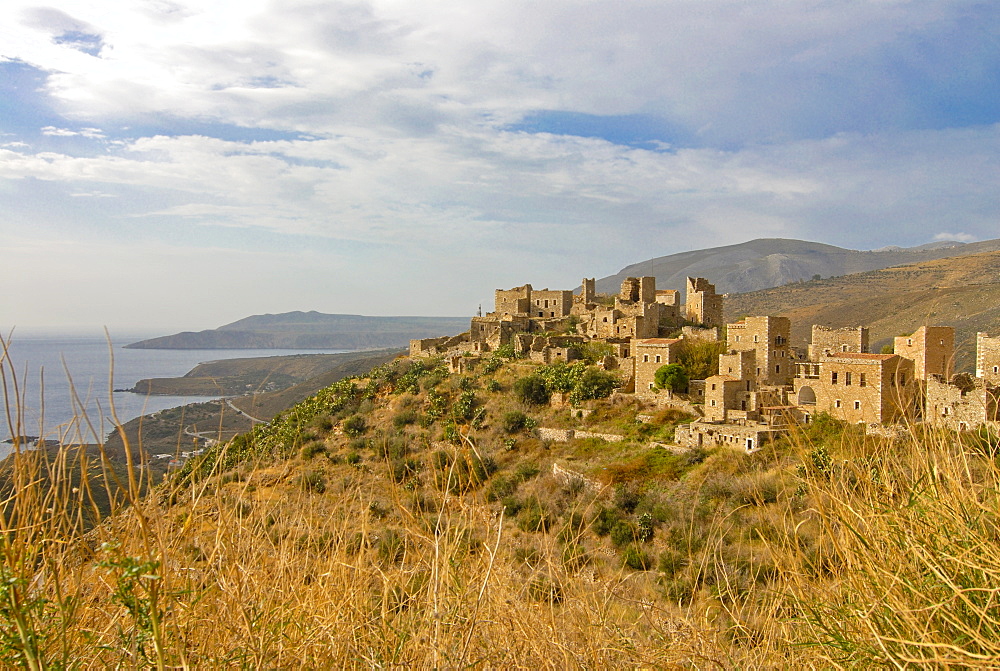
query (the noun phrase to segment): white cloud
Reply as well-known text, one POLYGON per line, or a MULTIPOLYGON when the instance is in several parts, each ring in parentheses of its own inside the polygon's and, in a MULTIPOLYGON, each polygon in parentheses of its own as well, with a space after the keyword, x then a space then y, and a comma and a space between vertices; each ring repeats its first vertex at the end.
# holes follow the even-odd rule
POLYGON ((966 233, 962 233, 942 232, 937 234, 932 238, 936 241, 947 241, 968 242, 972 242, 978 239, 976 236, 966 233))
MULTIPOLYGON (((615 4, 593 0, 314 3, 262 0, 205 2, 56 0, 48 10, 15 0, 0 5, 0 57, 30 63, 43 75, 44 129, 0 146, 0 190, 20 209, 0 214, 0 232, 46 229, 56 239, 176 237, 193 248, 243 249, 256 238, 310 252, 313 246, 350 250, 324 278, 340 286, 390 258, 383 281, 401 287, 437 277, 469 302, 498 286, 607 273, 648 256, 766 236, 799 237, 858 247, 919 243, 945 228, 970 239, 996 236, 999 130, 984 112, 998 98, 992 35, 999 13, 978 2, 832 2, 705 0, 615 4), (526 117, 543 118, 547 110, 594 116, 638 115, 662 121, 663 134, 641 149, 594 138, 511 130, 526 117), (299 138, 237 142, 232 137, 299 138)), ((269 266, 284 264, 283 258, 253 271, 264 282, 289 288, 269 266)), ((386 311, 406 311, 395 292, 384 292, 386 311)))

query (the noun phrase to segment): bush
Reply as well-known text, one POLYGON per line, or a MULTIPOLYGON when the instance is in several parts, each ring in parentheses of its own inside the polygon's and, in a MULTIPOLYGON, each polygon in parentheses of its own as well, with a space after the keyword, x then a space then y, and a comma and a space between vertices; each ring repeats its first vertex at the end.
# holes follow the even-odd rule
POLYGON ((343 430, 346 435, 350 437, 357 437, 363 435, 367 429, 367 424, 365 418, 359 415, 354 415, 343 421, 343 430))
POLYGON ((645 571, 650 569, 653 565, 653 559, 648 553, 637 547, 633 546, 626 549, 623 555, 623 562, 629 569, 645 571))
POLYGON ((610 534, 611 541, 617 547, 621 548, 627 546, 636 542, 638 536, 638 532, 635 526, 629 521, 621 520, 612 527, 610 534))
POLYGON ((309 471, 300 475, 299 484, 307 491, 318 493, 324 493, 326 490, 326 479, 322 472, 316 471, 309 471))
POLYGON ((588 368, 574 386, 570 396, 571 402, 575 404, 587 400, 607 398, 620 382, 613 374, 594 368, 588 368))
POLYGON ((592 519, 591 526, 595 534, 599 536, 605 536, 609 534, 614 526, 620 521, 621 517, 617 510, 610 508, 602 507, 596 513, 592 519))
POLYGON ((551 524, 551 520, 548 514, 537 499, 533 498, 524 505, 519 512, 517 516, 518 526, 522 531, 531 532, 539 531, 544 532, 548 531, 551 524))
POLYGON ((327 449, 325 445, 322 441, 314 441, 306 444, 302 447, 301 455, 304 460, 309 460, 316 456, 316 455, 324 453, 327 449))
POLYGON ((411 409, 405 409, 396 414, 393 419, 393 425, 397 430, 409 425, 416 423, 419 418, 417 412, 411 409))
POLYGON ((654 378, 655 384, 658 389, 664 389, 676 392, 682 392, 687 389, 689 380, 687 372, 682 365, 674 363, 659 367, 654 374, 654 378))
POLYGON ((513 386, 514 395, 518 400, 527 405, 542 405, 548 403, 550 396, 549 390, 544 379, 537 374, 517 379, 513 386))
POLYGON ((504 431, 509 434, 517 433, 525 429, 528 417, 522 411, 511 411, 504 414, 502 418, 502 426, 504 431))

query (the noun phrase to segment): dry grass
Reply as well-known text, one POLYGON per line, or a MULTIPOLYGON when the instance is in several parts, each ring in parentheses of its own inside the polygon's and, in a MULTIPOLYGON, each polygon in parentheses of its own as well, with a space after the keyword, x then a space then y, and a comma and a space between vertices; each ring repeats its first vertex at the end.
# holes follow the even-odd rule
MULTIPOLYGON (((747 668, 916 666, 996 668, 999 657, 1000 473, 990 451, 964 449, 952 435, 914 433, 907 441, 871 443, 852 431, 809 435, 751 456, 720 449, 687 469, 680 480, 635 482, 636 490, 588 492, 526 469, 513 486, 522 505, 538 505, 553 515, 548 532, 536 531, 503 514, 505 504, 488 497, 489 486, 530 463, 550 464, 551 451, 538 445, 528 453, 484 453, 464 426, 461 443, 448 446, 437 464, 419 443, 405 456, 418 461, 419 476, 394 478, 392 456, 376 447, 349 464, 350 439, 331 432, 321 453, 252 463, 157 488, 146 496, 134 462, 115 483, 113 470, 86 462, 69 443, 53 453, 20 450, 12 457, 14 484, 0 514, 0 661, 29 668, 342 668, 346 667, 509 668, 747 668), (625 545, 622 551, 650 555, 653 570, 627 569, 608 538, 592 532, 599 510, 613 510, 628 524, 649 512, 656 525, 654 539, 625 545), (94 489, 105 487, 124 503, 95 525, 94 489), (500 473, 481 485, 461 465, 496 456, 500 473)), ((424 404, 424 397, 377 396, 366 416, 387 426, 403 410, 424 404)), ((501 393, 492 416, 511 406, 501 393)), ((416 441, 419 429, 407 421, 402 427, 416 441)))

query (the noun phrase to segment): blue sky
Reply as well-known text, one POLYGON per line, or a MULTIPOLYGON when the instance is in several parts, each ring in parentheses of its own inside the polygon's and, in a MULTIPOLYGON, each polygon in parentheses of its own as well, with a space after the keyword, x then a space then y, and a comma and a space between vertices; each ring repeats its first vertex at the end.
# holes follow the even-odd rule
POLYGON ((0 325, 27 330, 58 326, 177 330, 210 328, 251 314, 295 310, 373 314, 469 315, 498 288, 523 284, 570 288, 585 276, 604 276, 645 258, 765 237, 801 238, 858 249, 1000 237, 997 160, 1000 155, 1000 3, 875 0, 675 0, 626 3, 498 0, 467 2, 182 2, 173 0, 9 2, 0 7, 0 244, 4 249, 6 287, 0 294, 0 325))

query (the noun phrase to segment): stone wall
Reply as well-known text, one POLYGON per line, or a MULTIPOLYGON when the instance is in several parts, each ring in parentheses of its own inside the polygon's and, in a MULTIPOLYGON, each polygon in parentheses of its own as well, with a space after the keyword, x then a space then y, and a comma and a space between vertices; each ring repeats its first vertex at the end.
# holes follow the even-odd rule
POLYGON ((654 378, 656 370, 665 365, 676 362, 677 354, 682 341, 678 339, 654 338, 633 340, 632 353, 634 364, 635 389, 646 391, 656 388, 654 378))
POLYGON ((865 353, 869 352, 869 330, 864 327, 848 327, 836 329, 820 325, 812 325, 811 342, 808 347, 808 358, 814 361, 825 355, 844 352, 865 353))
POLYGON ((756 376, 759 384, 774 385, 784 385, 790 383, 795 373, 794 366, 794 357, 789 344, 791 325, 787 317, 759 316, 750 316, 739 322, 727 325, 727 347, 731 350, 745 350, 752 349, 756 351, 756 376))
POLYGON ((916 376, 923 380, 935 376, 942 380, 949 380, 953 373, 955 328, 944 326, 922 326, 909 336, 899 336, 894 339, 894 353, 913 361, 916 376))
POLYGON ((958 374, 948 383, 932 378, 926 381, 926 400, 925 421, 934 425, 958 431, 973 430, 989 422, 998 421, 998 396, 1000 389, 981 378, 974 378, 966 374, 958 374))
POLYGON ((760 448, 760 446, 780 435, 782 431, 765 426, 757 425, 746 425, 724 424, 696 421, 691 423, 679 425, 675 431, 675 441, 680 445, 691 449, 695 448, 722 445, 753 452, 760 448))
POLYGON ((976 376, 985 380, 991 384, 1000 383, 1000 337, 990 337, 987 333, 979 332, 977 336, 976 376))
POLYGON ((723 325, 723 297, 715 293, 715 285, 702 278, 687 277, 686 304, 686 317, 688 321, 710 327, 723 325))

